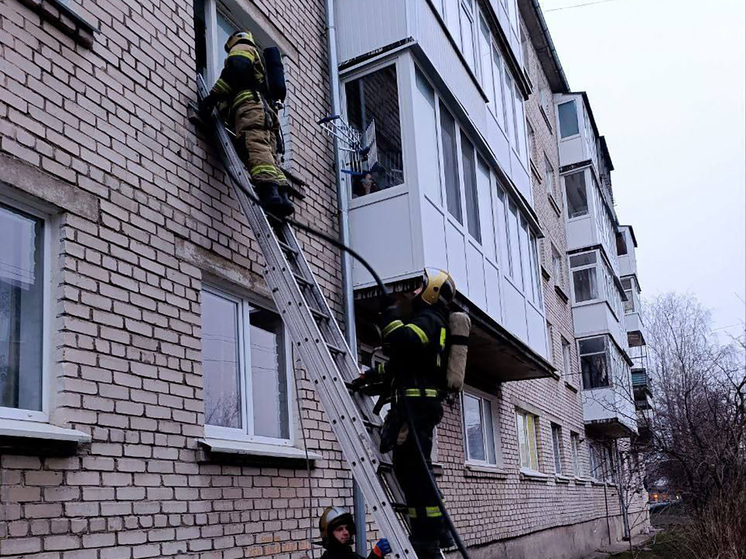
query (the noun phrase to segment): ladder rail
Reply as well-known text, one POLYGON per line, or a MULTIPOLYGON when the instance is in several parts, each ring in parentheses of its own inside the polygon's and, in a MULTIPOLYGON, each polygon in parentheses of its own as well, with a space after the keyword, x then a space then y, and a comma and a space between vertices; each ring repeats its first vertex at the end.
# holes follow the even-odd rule
MULTIPOLYGON (((238 157, 226 130, 213 110, 211 117, 212 131, 220 146, 221 156, 230 173, 236 196, 251 227, 266 261, 265 277, 271 289, 273 298, 315 388, 353 475, 358 483, 379 528, 390 541, 393 559, 417 558, 409 541, 407 533, 396 515, 387 491, 378 475, 380 457, 367 431, 358 408, 348 390, 346 382, 357 368, 356 362, 301 251, 295 257, 295 263, 299 265, 304 276, 312 281, 315 301, 329 316, 328 330, 334 339, 329 341, 346 350, 342 360, 344 367, 339 366, 326 344, 326 340, 314 318, 264 212, 249 196, 254 197, 253 189, 242 162, 238 157)), ((198 92, 201 100, 208 94, 203 78, 198 75, 198 92)), ((299 247, 291 228, 285 223, 286 238, 299 247)))

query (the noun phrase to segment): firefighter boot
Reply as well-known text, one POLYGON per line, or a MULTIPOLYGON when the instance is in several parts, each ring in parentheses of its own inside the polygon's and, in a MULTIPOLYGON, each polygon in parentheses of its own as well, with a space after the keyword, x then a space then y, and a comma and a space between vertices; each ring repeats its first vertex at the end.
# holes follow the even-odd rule
POLYGON ((290 190, 289 186, 285 185, 281 185, 278 190, 280 197, 282 201, 282 217, 288 217, 294 213, 294 206, 290 199, 289 194, 290 190))
POLYGON ((284 205, 281 197, 278 191, 278 184, 273 182, 260 182, 256 184, 256 190, 260 203, 264 210, 278 217, 284 217, 283 210, 284 205))
POLYGON ((440 535, 439 543, 439 547, 442 549, 450 548, 455 546, 455 542, 452 536, 450 529, 446 526, 444 526, 443 530, 440 535))

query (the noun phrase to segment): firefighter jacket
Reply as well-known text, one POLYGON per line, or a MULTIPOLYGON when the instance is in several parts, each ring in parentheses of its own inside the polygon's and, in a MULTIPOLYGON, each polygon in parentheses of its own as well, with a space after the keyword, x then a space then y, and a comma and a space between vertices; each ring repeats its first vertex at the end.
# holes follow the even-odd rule
POLYGON ((448 335, 448 310, 442 305, 429 306, 421 303, 416 306, 412 319, 406 322, 393 315, 385 317, 382 331, 385 353, 389 358, 388 363, 379 365, 374 374, 385 382, 390 382, 393 393, 411 396, 439 396, 446 387, 446 376, 447 360, 446 347, 448 335), (427 395, 421 392, 427 389, 427 395))
POLYGON ((244 101, 260 101, 259 94, 266 98, 267 92, 266 72, 258 49, 254 45, 243 43, 237 43, 230 51, 226 59, 220 77, 216 82, 211 91, 211 95, 215 98, 219 106, 227 102, 232 115, 244 101))

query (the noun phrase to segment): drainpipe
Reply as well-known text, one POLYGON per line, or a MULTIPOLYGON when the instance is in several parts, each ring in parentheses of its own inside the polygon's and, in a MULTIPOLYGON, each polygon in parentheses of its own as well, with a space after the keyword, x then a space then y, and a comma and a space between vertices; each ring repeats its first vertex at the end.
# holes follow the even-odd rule
MULTIPOLYGON (((331 103, 331 115, 341 115, 341 108, 338 64, 336 46, 336 32, 334 8, 334 0, 325 0, 326 8, 326 24, 331 103)), ((352 274, 352 259, 344 250, 341 254, 343 299, 347 341, 353 356, 357 356, 357 351, 352 274)), ((340 241, 349 246, 349 217, 348 198, 342 177, 339 143, 337 138, 333 136, 335 173, 339 219, 340 241)), ((362 556, 366 555, 367 540, 366 533, 366 514, 364 497, 357 482, 353 480, 353 514, 356 521, 356 552, 362 556)))

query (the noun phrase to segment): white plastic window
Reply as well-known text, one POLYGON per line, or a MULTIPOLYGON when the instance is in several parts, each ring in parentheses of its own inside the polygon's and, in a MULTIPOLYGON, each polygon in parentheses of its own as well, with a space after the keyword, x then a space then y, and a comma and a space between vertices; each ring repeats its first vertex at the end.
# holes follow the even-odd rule
POLYGON ((203 371, 206 434, 211 437, 235 440, 246 440, 291 446, 293 440, 292 425, 293 409, 291 405, 292 379, 289 344, 282 320, 276 313, 251 305, 246 300, 213 288, 204 288, 202 295, 203 371))
POLYGON ((0 203, 0 307, 0 418, 47 421, 46 398, 46 326, 48 322, 46 314, 48 275, 48 234, 45 219, 32 213, 0 203))
POLYGON ((516 415, 517 428, 520 456, 520 460, 521 468, 537 472, 539 468, 536 429, 536 416, 521 410, 517 410, 516 415))
POLYGON ((490 465, 497 465, 495 414, 496 410, 491 399, 466 390, 462 396, 462 406, 466 448, 466 457, 468 462, 490 465))

